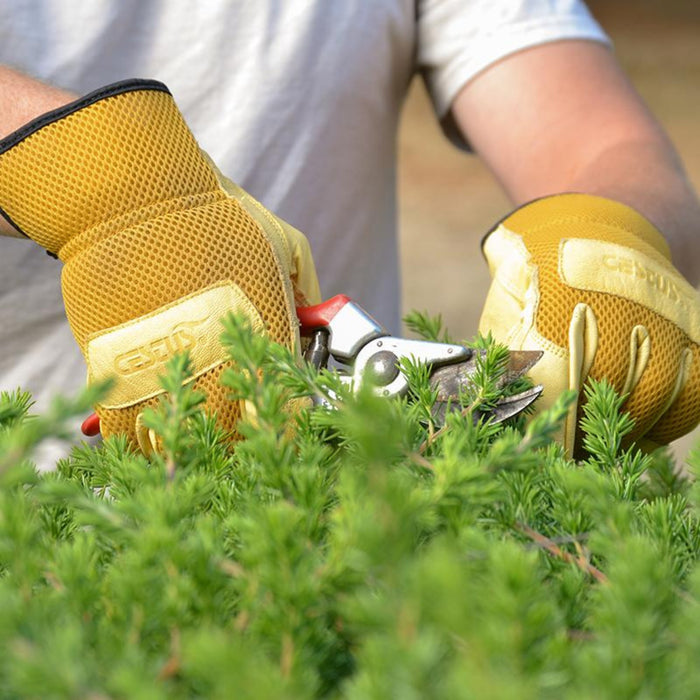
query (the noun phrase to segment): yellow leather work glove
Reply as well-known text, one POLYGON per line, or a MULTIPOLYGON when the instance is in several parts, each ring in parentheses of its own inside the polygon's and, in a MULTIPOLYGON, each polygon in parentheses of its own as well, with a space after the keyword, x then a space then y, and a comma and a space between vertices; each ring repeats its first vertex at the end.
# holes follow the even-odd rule
POLYGON ((278 219, 236 185, 224 179, 198 147, 165 85, 154 81, 132 80, 110 85, 64 107, 45 114, 0 142, 0 209, 20 232, 63 260, 62 287, 68 321, 87 363, 89 383, 114 376, 115 387, 97 408, 103 434, 125 433, 147 451, 149 446, 138 416, 162 394, 158 379, 169 357, 188 349, 195 369, 194 387, 207 395, 207 408, 225 429, 234 431, 242 407, 227 398, 227 390, 218 384, 222 371, 230 364, 219 341, 221 317, 231 310, 245 313, 255 329, 265 330, 274 341, 296 349, 299 341, 295 305, 319 303, 320 294, 310 249, 303 235, 278 219))
MULTIPOLYGON (((664 445, 690 431, 700 420, 700 305, 697 292, 671 264, 668 246, 656 228, 630 207, 600 197, 572 194, 544 198, 518 209, 491 231, 482 246, 493 278, 480 323, 480 332, 491 331, 496 339, 514 349, 543 350, 544 356, 530 373, 535 381, 544 385, 541 408, 550 405, 566 388, 580 391, 588 378, 607 378, 619 393, 628 395, 623 407, 636 422, 631 438, 664 445)), ((570 412, 561 437, 569 453, 578 452, 582 439, 577 430, 581 401, 570 412)))

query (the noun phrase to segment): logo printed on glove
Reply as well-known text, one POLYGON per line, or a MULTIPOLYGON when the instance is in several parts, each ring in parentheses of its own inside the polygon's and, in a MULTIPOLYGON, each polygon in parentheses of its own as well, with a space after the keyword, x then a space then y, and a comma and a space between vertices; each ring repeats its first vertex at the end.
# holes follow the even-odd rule
POLYGON ((196 329, 204 325, 209 319, 206 317, 198 321, 183 322, 174 327, 171 333, 160 338, 118 355, 114 361, 115 372, 123 376, 127 376, 139 371, 163 364, 178 353, 194 350, 201 337, 196 334, 196 329))
POLYGON ((602 263, 610 270, 647 282, 653 287, 661 293, 665 295, 675 302, 683 302, 679 289, 668 277, 653 271, 639 263, 638 261, 615 256, 605 256, 602 263))
POLYGON ((219 340, 222 329, 219 321, 230 311, 236 311, 245 315, 256 332, 264 333, 264 325, 261 317, 241 288, 229 280, 198 291, 137 319, 109 329, 88 339, 86 356, 90 383, 101 382, 110 378, 116 380, 107 398, 101 405, 105 408, 125 408, 163 393, 160 378, 164 371, 164 364, 174 355, 185 351, 189 353, 193 369, 193 379, 227 361, 228 355, 219 340))
POLYGON ((700 341, 700 317, 697 312, 697 291, 669 267, 658 262, 642 252, 609 242, 571 238, 561 242, 559 252, 559 270, 561 280, 570 287, 618 296, 643 306, 655 313, 678 324, 683 313, 682 327, 694 342, 700 341))

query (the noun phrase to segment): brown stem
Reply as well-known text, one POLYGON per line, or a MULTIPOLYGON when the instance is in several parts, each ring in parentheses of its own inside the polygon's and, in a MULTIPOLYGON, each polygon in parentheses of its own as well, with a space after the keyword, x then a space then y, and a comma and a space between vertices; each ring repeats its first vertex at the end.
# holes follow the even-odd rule
POLYGON ((170 655, 159 671, 158 676, 158 680, 166 680, 176 675, 181 670, 181 655, 180 632, 178 628, 174 627, 171 630, 171 634, 170 655))
POLYGON ((427 470, 432 471, 434 470, 433 464, 421 454, 416 452, 412 452, 408 454, 409 459, 415 464, 427 470))
POLYGON ((552 540, 521 522, 516 522, 516 528, 538 545, 554 556, 568 563, 578 566, 581 570, 595 578, 600 583, 606 584, 610 581, 605 574, 596 567, 591 564, 582 556, 577 557, 562 549, 552 540))
MULTIPOLYGON (((422 455, 438 438, 446 432, 448 426, 444 425, 435 432, 431 432, 421 444, 418 449, 418 454, 422 455)), ((479 396, 472 403, 461 411, 462 416, 466 416, 475 410, 480 404, 482 400, 479 396)))

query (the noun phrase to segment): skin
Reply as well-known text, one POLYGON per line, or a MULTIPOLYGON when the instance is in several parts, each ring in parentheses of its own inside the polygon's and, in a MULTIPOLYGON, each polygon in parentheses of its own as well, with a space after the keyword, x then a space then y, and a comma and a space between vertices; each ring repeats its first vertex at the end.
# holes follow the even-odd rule
POLYGON ((583 41, 561 41, 522 51, 491 66, 463 88, 452 105, 452 116, 472 146, 494 174, 517 206, 543 196, 564 192, 579 192, 603 196, 629 205, 650 219, 668 241, 676 267, 696 286, 700 280, 700 247, 696 244, 700 233, 700 205, 678 156, 667 135, 648 110, 605 45, 583 41))
MULTIPOLYGON (((560 41, 518 52, 489 67, 463 88, 452 105, 452 117, 479 156, 483 159, 516 205, 557 192, 580 192, 604 196, 627 204, 646 216, 667 238, 676 267, 696 286, 700 281, 700 246, 695 245, 700 221, 700 205, 671 142, 632 87, 607 47, 591 41, 560 41)), ((34 117, 74 99, 75 95, 27 77, 8 67, 0 67, 0 138, 7 135, 34 117)), ((0 233, 12 235, 12 228, 0 217, 0 233)))
POLYGON ((5 137, 32 119, 48 111, 56 108, 73 100, 76 96, 69 92, 41 82, 23 74, 7 66, 0 66, 0 138, 5 137))

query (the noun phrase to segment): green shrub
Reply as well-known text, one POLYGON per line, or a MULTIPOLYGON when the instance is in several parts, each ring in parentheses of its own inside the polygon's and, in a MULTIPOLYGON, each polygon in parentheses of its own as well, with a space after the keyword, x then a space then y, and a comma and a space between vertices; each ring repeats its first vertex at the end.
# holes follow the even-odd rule
MULTIPOLYGON (((677 473, 667 451, 646 455, 620 444, 630 425, 609 385, 592 387, 584 421, 590 458, 576 464, 551 440, 572 396, 528 424, 497 426, 472 420, 473 409, 498 398, 497 379, 503 368, 504 350, 491 344, 476 387, 440 430, 430 422, 432 395, 423 368, 407 365, 413 393, 401 401, 385 401, 365 392, 352 397, 333 374, 297 367, 290 355, 229 319, 224 336, 241 371, 225 378, 234 396, 247 398, 256 408, 256 419, 242 428, 248 439, 232 448, 199 408, 202 398, 183 385, 189 370, 187 358, 175 358, 165 381, 169 397, 145 420, 161 439, 163 451, 149 460, 131 451, 121 438, 108 439, 97 449, 81 445, 51 473, 38 474, 30 461, 32 447, 46 435, 54 435, 96 400, 99 389, 60 403, 44 418, 28 417, 29 396, 3 393, 0 402, 0 698, 314 698, 697 698, 700 694, 699 488, 677 473), (323 394, 337 409, 302 409, 292 421, 282 409, 291 396, 323 394)), ((440 328, 418 318, 416 326, 437 337, 440 328)))

